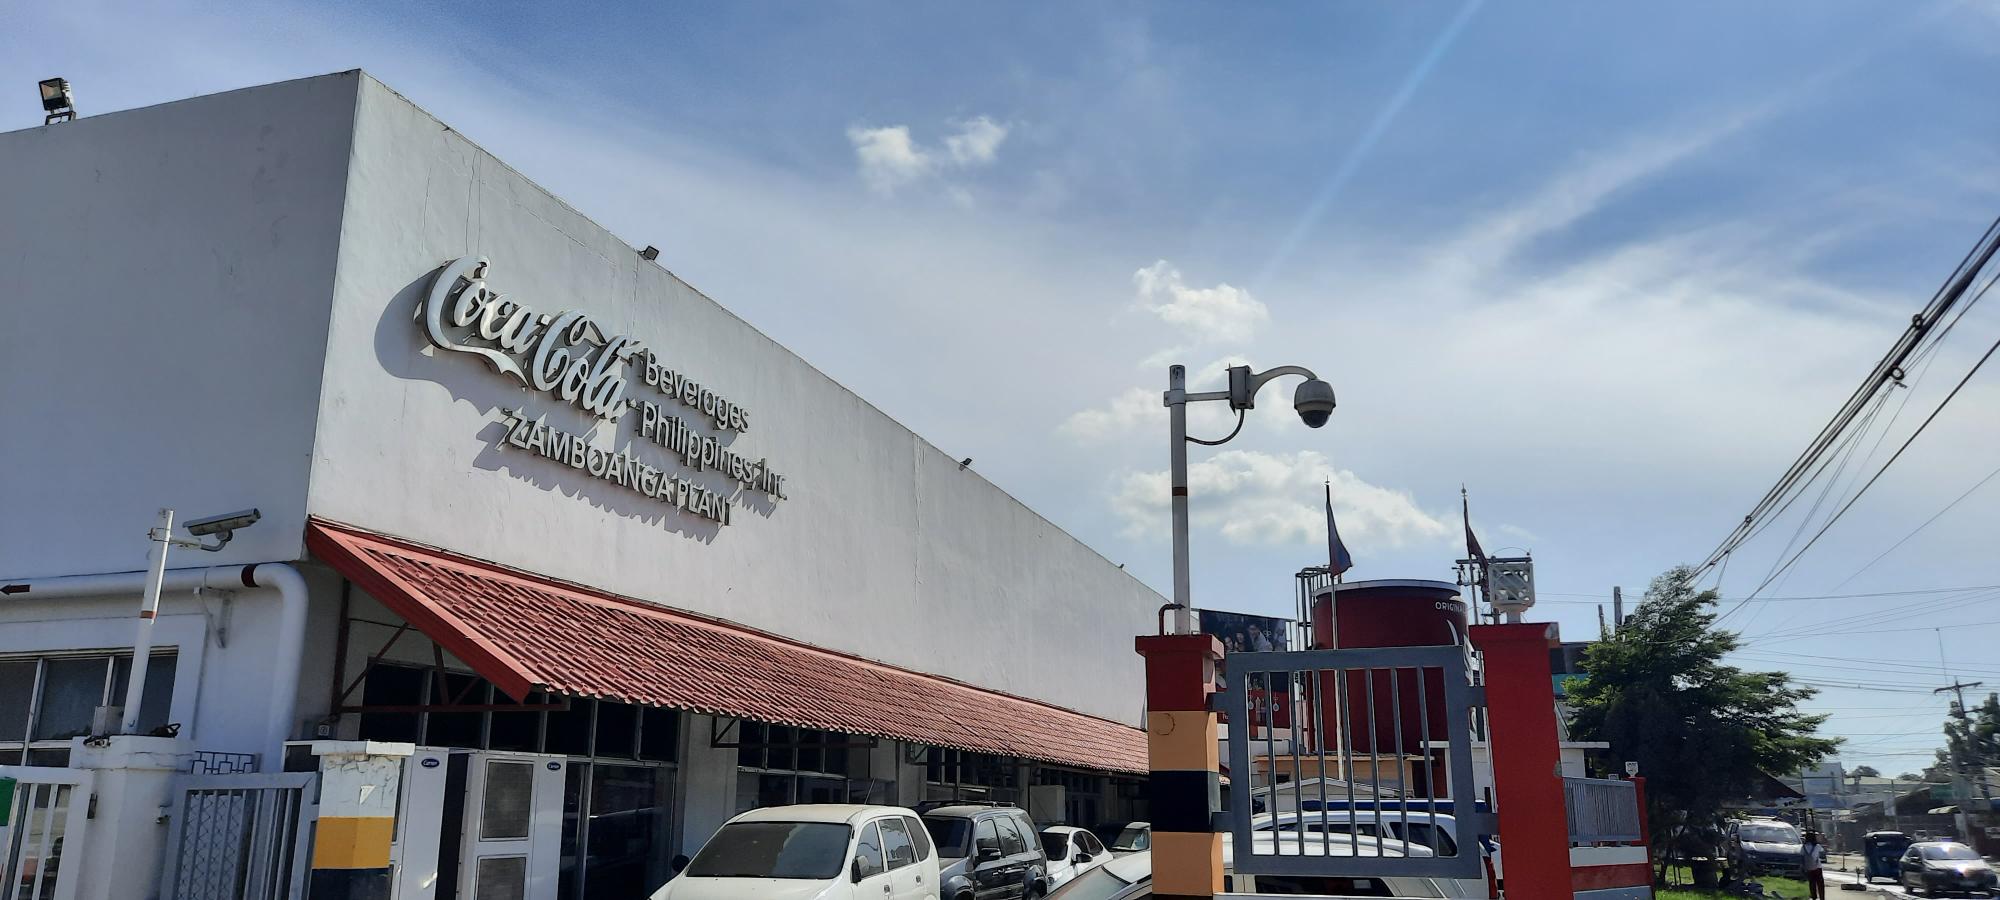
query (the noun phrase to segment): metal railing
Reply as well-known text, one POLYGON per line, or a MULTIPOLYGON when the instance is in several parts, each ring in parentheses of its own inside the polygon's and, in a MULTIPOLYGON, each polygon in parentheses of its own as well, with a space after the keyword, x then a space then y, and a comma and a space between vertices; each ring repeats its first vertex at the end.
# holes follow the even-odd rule
POLYGON ((304 896, 314 811, 314 773, 279 773, 275 774, 181 775, 175 778, 160 893, 161 900, 284 900, 304 896))
POLYGON ((1634 782, 1624 780, 1565 777, 1563 781, 1570 843, 1574 845, 1598 843, 1628 843, 1640 840, 1641 833, 1637 795, 1634 782))
POLYGON ((1479 809, 1471 790, 1471 717, 1477 694, 1468 681, 1463 648, 1440 646, 1228 654, 1223 712, 1227 715, 1230 776, 1231 869, 1238 875, 1482 878, 1481 836, 1492 834, 1491 816, 1479 809), (1448 750, 1441 760, 1435 754, 1438 743, 1448 750))
POLYGON ((11 808, 0 808, 0 898, 7 900, 73 900, 78 894, 79 874, 90 851, 89 839, 94 772, 78 769, 11 766, 0 766, 0 777, 17 780, 11 808))

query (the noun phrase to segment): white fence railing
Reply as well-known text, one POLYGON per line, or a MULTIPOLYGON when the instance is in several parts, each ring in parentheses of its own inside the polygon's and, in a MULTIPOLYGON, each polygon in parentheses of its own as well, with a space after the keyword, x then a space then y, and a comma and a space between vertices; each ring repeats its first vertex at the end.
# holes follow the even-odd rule
POLYGON ((1641 836, 1636 787, 1634 782, 1622 780, 1565 777, 1563 781, 1571 844, 1616 843, 1637 842, 1641 836))
POLYGON ((16 781, 13 801, 0 811, 0 885, 0 900, 72 900, 77 894, 78 869, 86 848, 93 781, 92 772, 65 768, 0 766, 0 777, 16 781))

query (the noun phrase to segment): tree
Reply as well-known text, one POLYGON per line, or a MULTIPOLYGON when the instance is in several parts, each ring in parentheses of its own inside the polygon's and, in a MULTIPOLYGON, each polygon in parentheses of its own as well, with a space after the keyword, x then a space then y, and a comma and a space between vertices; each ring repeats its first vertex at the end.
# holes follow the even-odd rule
POLYGON ((1952 759, 1960 760, 1969 768, 2000 765, 2000 694, 1989 694, 1983 703, 1966 711, 1964 720, 1958 717, 1957 702, 1953 702, 1951 716, 1946 719, 1944 726, 1946 748, 1941 758, 1948 763, 1952 759))
POLYGON ((1796 706, 1816 692, 1793 684, 1785 672, 1748 672, 1722 662, 1725 655, 1739 647, 1737 634, 1716 628, 1716 592, 1696 590, 1694 571, 1680 566, 1656 578, 1621 630, 1591 645, 1581 662, 1588 676, 1571 693, 1573 739, 1609 742, 1616 757, 1637 761, 1646 780, 1647 812, 1663 875, 1671 847, 1692 845, 1712 851, 1726 803, 1748 797, 1767 776, 1789 774, 1816 764, 1838 746, 1838 740, 1818 737, 1815 730, 1827 717, 1802 713, 1796 706))
POLYGON ((1874 767, 1867 765, 1863 765, 1857 767, 1849 772, 1850 775, 1858 777, 1870 778, 1881 777, 1881 773, 1874 767))
POLYGON ((1908 772, 1897 775, 1894 780, 1898 782, 1920 782, 1924 779, 1917 773, 1908 772))

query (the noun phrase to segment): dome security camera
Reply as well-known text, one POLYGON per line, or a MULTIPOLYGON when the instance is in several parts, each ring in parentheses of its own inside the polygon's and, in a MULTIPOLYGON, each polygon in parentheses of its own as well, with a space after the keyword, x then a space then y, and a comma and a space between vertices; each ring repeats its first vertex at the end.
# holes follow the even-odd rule
POLYGON ((1295 392, 1294 407, 1304 424, 1312 428, 1319 428, 1326 424, 1336 406, 1335 395, 1331 385, 1320 379, 1311 379, 1301 383, 1295 392))

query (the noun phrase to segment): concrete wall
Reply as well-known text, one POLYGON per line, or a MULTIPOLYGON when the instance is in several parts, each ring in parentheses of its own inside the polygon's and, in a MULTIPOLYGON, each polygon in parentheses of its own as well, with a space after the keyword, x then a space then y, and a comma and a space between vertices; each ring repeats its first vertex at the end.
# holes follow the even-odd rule
MULTIPOLYGON (((299 663, 278 658, 279 593, 275 589, 241 588, 196 594, 169 592, 163 596, 152 642, 156 650, 171 648, 177 653, 174 694, 168 721, 181 724, 193 750, 264 753, 264 718, 274 669, 299 663)), ((130 652, 134 641, 139 594, 48 600, 11 599, 0 608, 0 655, 77 651, 130 652)), ((328 640, 307 639, 308 662, 299 689, 299 721, 316 719, 326 708, 328 677, 318 660, 331 667, 331 627, 317 633, 328 640)), ((337 595, 337 579, 325 570, 305 569, 311 601, 310 621, 330 620, 335 609, 328 601, 337 595)), ((277 764, 266 759, 267 770, 275 770, 277 764)))
MULTIPOLYGON (((311 513, 873 658, 1136 723, 1142 706, 1141 669, 1129 637, 1150 630, 1159 596, 935 448, 390 90, 362 79, 308 506, 311 513), (515 409, 687 477, 667 450, 639 438, 636 414, 609 423, 502 376, 474 356, 431 349, 413 316, 438 267, 467 254, 491 258, 490 286, 543 312, 583 310, 610 332, 634 336, 673 365, 751 411, 753 424, 731 446, 788 475, 786 500, 738 491, 732 525, 718 526, 558 463, 503 445, 502 410, 515 409)), ((688 419, 700 418, 638 384, 629 389, 688 419)), ((724 479, 696 476, 699 482, 726 492, 724 479)), ((838 303, 839 297, 799 297, 797 303, 838 303)))
POLYGON ((142 570, 157 508, 170 505, 185 518, 259 506, 265 519, 219 554, 177 552, 178 566, 299 558, 308 472, 358 73, 260 87, 0 135, 0 297, 8 338, 0 357, 0 452, 0 578, 142 570))

